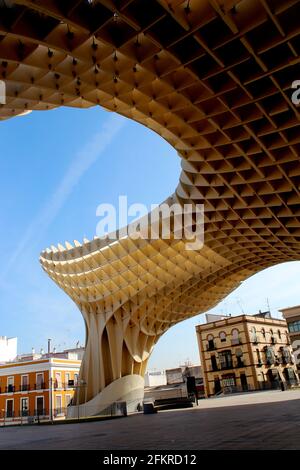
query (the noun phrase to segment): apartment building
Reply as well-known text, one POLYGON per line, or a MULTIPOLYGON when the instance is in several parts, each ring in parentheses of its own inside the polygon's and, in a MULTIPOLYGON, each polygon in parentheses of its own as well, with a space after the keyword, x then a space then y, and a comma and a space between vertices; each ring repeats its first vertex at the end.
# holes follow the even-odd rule
POLYGON ((81 361, 74 359, 74 355, 60 353, 58 356, 49 354, 40 357, 32 356, 23 357, 21 360, 0 365, 0 424, 10 424, 28 421, 47 419, 57 419, 65 417, 67 407, 73 398, 74 392, 81 385, 78 381, 79 372, 81 361))
POLYGON ((255 315, 242 315, 234 317, 229 317, 196 326, 197 335, 204 380, 206 396, 212 396, 221 393, 278 388, 285 388, 296 385, 298 381, 297 371, 289 337, 286 321, 272 318, 269 311, 255 315))
POLYGON ((300 368, 300 305, 286 308, 280 310, 287 323, 291 344, 293 349, 297 365, 298 371, 300 368))

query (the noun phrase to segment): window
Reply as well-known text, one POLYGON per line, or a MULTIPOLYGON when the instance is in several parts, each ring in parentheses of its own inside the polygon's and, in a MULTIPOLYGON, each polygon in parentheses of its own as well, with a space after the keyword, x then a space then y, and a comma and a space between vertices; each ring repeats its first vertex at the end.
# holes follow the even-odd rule
POLYGON ((278 338, 281 339, 281 332, 279 329, 277 333, 278 333, 278 338))
POLYGON ((65 386, 68 387, 69 387, 70 383, 69 385, 70 379, 70 373, 65 373, 65 386))
POLYGON ((13 392, 14 390, 14 377, 12 376, 7 378, 7 392, 13 392))
POLYGON ((232 356, 231 351, 224 351, 220 353, 219 354, 219 360, 221 369, 226 369, 231 368, 233 367, 232 362, 232 356))
POLYGON ((299 332, 300 330, 300 320, 296 321, 288 323, 288 326, 289 332, 293 333, 295 332, 299 332))
POLYGON ((222 377, 222 383, 223 387, 235 387, 236 383, 236 380, 234 375, 230 375, 222 377))
POLYGON ((257 358, 258 364, 259 365, 261 365, 262 364, 261 357, 259 349, 256 349, 257 358))
POLYGON ((208 347, 206 348, 209 350, 211 350, 215 349, 214 340, 213 336, 212 335, 208 335, 207 339, 208 343, 208 347))
POLYGON ((237 359, 237 367, 243 367, 244 365, 243 356, 243 352, 241 348, 239 348, 235 350, 235 354, 237 359))
POLYGON ((264 338, 266 338, 266 333, 264 327, 263 329, 262 327, 261 332, 264 338))
POLYGON ((211 357, 211 366, 213 371, 217 371, 218 369, 217 360, 216 362, 216 357, 217 356, 213 355, 211 357))
POLYGON ((22 375, 21 378, 21 391, 25 391, 29 390, 29 384, 28 375, 22 375))
POLYGON ((44 378, 43 373, 37 373, 36 376, 36 389, 38 389, 39 390, 44 388, 44 378))
POLYGON ((275 360, 275 356, 274 351, 272 347, 266 347, 265 351, 266 357, 266 361, 268 365, 274 364, 275 360))
POLYGON ((28 397, 23 397, 25 398, 21 398, 21 416, 28 416, 29 414, 29 402, 28 397))
POLYGON ((237 329, 233 329, 232 332, 232 345, 240 344, 239 334, 239 330, 237 329))
POLYGON ((270 329, 271 341, 272 344, 275 344, 276 343, 276 339, 274 333, 272 329, 270 329))
POLYGON ((65 395, 65 400, 66 406, 70 406, 69 405, 71 401, 71 395, 65 395))
POLYGON ((61 395, 57 395, 55 398, 55 404, 56 410, 56 414, 61 414, 62 412, 62 397, 61 395))
POLYGON ((291 363, 291 354, 289 348, 283 347, 282 350, 282 360, 283 364, 286 364, 291 363))
POLYGON ((258 342, 257 338, 256 329, 255 327, 251 327, 250 334, 250 338, 251 342, 256 343, 258 342))
POLYGON ((221 333, 220 331, 219 337, 221 342, 226 342, 226 333, 222 331, 221 333))
POLYGON ((61 372, 55 372, 55 388, 62 388, 61 376, 61 372))

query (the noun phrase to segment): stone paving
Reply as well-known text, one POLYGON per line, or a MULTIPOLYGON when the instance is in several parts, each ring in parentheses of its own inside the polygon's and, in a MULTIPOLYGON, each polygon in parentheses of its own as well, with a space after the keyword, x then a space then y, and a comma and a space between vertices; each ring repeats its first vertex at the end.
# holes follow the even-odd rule
POLYGON ((71 424, 15 427, 0 428, 0 449, 88 449, 135 450, 139 449, 156 450, 165 449, 169 450, 236 449, 300 449, 300 390, 283 392, 279 391, 252 393, 205 400, 201 400, 198 407, 178 410, 161 411, 153 415, 145 415, 141 414, 113 420, 71 424))

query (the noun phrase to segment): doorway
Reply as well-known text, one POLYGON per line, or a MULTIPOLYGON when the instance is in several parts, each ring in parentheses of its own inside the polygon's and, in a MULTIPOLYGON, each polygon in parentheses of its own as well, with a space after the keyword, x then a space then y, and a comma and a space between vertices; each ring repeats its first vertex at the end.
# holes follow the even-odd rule
POLYGON ((220 380, 219 378, 215 378, 214 381, 214 394, 216 394, 220 392, 221 390, 221 385, 220 380))
POLYGON ((44 398, 43 396, 41 397, 37 397, 36 400, 36 413, 34 413, 38 416, 40 416, 44 415, 44 398))
POLYGON ((6 417, 9 418, 13 418, 14 410, 14 401, 11 399, 10 399, 6 401, 6 417))
POLYGON ((243 374, 240 374, 240 379, 243 392, 244 391, 248 391, 248 385, 246 376, 243 372, 243 374))

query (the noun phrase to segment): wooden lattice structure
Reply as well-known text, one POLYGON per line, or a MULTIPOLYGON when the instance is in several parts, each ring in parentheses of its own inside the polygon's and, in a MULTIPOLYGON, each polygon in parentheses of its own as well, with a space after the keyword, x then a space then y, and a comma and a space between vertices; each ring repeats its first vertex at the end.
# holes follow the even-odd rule
MULTIPOLYGON (((0 77, 7 85, 7 103, 0 107, 0 119, 6 119, 30 110, 45 110, 61 106, 87 107, 99 105, 128 117, 152 129, 173 145, 182 158, 182 171, 179 184, 170 201, 205 203, 205 246, 198 252, 188 252, 183 240, 121 240, 115 243, 97 239, 49 249, 41 254, 41 263, 46 272, 77 303, 83 314, 87 329, 87 349, 80 376, 88 383, 88 399, 95 397, 109 385, 128 375, 143 376, 149 355, 156 341, 173 324, 214 306, 242 281, 258 271, 281 262, 300 259, 300 136, 299 109, 291 100, 291 83, 300 78, 300 0, 85 0, 1 1, 0 5, 0 77)), ((78 394, 79 403, 85 396, 78 394)))

